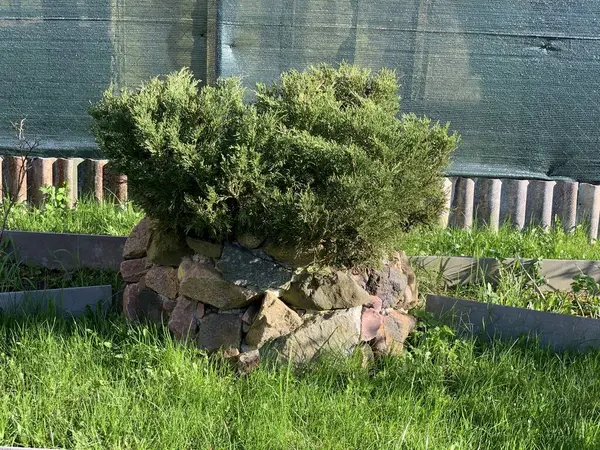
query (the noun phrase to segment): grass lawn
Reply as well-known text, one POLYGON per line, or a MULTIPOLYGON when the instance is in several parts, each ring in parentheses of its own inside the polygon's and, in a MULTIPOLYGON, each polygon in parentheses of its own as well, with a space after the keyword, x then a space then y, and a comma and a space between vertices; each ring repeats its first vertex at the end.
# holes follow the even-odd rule
POLYGON ((590 244, 588 234, 585 226, 580 225, 570 233, 565 233, 561 227, 554 227, 548 231, 535 227, 520 231, 505 225, 496 233, 487 228, 481 227, 470 230, 449 228, 445 229, 436 228, 429 230, 416 230, 405 235, 397 245, 410 255, 470 256, 479 257, 510 258, 515 257, 545 259, 575 259, 600 260, 600 243, 590 244))
POLYGON ((415 335, 411 349, 403 357, 384 360, 371 369, 361 369, 358 359, 325 363, 301 369, 263 367, 246 378, 237 378, 226 364, 191 348, 176 344, 155 328, 129 325, 117 318, 107 321, 92 319, 76 322, 33 318, 24 323, 3 319, 0 323, 0 442, 4 445, 110 449, 404 449, 587 449, 600 448, 600 354, 556 355, 522 344, 511 345, 498 343, 483 345, 455 338, 447 329, 432 327, 415 335))
POLYGON ((30 207, 24 204, 13 207, 8 217, 7 229, 12 230, 91 234, 97 234, 123 236, 128 235, 135 224, 143 217, 143 213, 130 203, 122 206, 111 202, 104 202, 100 203, 93 200, 83 199, 78 202, 75 208, 71 209, 66 207, 44 208, 30 207))
POLYGON ((0 292, 23 291, 41 289, 51 289, 88 286, 101 285, 112 285, 113 292, 117 292, 121 287, 123 282, 119 273, 108 270, 81 269, 65 270, 55 270, 15 264, 10 255, 0 254, 0 292))
MULTIPOLYGON (((263 366, 248 377, 239 379, 225 361, 173 342, 164 331, 151 326, 131 325, 114 313, 106 320, 92 317, 76 321, 41 317, 18 321, 0 316, 0 445, 80 449, 502 449, 600 449, 600 352, 557 355, 523 342, 483 344, 454 336, 450 330, 424 319, 403 357, 386 359, 365 370, 358 359, 327 361, 301 368, 263 366)), ((455 252, 487 256, 497 243, 497 256, 530 256, 536 247, 563 257, 584 257, 595 253, 581 228, 571 235, 555 230, 548 234, 531 230, 523 234, 503 228, 499 239, 485 230, 466 231, 440 230, 410 234, 403 247, 410 253, 439 253, 454 241, 455 252)), ((142 215, 135 208, 80 203, 76 210, 30 211, 20 206, 10 220, 11 228, 39 230, 126 234, 142 215)), ((487 284, 450 289, 420 273, 421 291, 577 314, 583 297, 569 302, 540 296, 523 272, 506 270, 495 287, 487 284)), ((0 258, 0 291, 105 284, 118 288, 121 282, 117 273, 92 271, 52 271, 16 266, 6 258, 0 258)), ((584 292, 591 306, 584 315, 600 317, 594 292, 584 292)))

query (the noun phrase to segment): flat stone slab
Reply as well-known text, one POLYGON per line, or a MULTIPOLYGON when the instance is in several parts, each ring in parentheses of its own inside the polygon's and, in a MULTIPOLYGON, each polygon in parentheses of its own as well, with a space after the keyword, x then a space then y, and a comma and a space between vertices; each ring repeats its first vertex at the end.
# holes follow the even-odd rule
POLYGON ((522 336, 538 337, 541 346, 548 346, 555 351, 570 350, 577 350, 582 351, 591 348, 600 348, 600 320, 596 319, 568 315, 493 304, 441 296, 429 295, 426 301, 426 310, 461 333, 472 334, 487 340, 498 338, 506 340, 515 340, 522 336))
POLYGON ((253 292, 260 293, 270 289, 278 290, 287 284, 292 279, 293 271, 267 259, 267 255, 261 255, 260 252, 252 251, 227 243, 224 247, 221 259, 217 262, 216 266, 226 280, 236 285, 247 289, 253 292))
POLYGON ((66 317, 75 317, 83 315, 89 310, 105 313, 110 305, 112 297, 112 288, 109 284, 104 286, 79 287, 60 289, 0 293, 0 310, 12 314, 25 314, 35 312, 55 312, 57 316, 66 317))

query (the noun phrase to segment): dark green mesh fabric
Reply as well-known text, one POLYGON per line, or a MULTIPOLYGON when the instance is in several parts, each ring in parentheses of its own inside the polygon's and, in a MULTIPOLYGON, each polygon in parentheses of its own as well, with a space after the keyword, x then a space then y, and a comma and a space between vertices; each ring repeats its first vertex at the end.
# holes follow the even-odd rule
POLYGON ((402 85, 402 109, 450 123, 463 137, 448 175, 569 179, 600 183, 600 133, 596 125, 600 122, 600 0, 340 0, 8 0, 0 3, 0 148, 7 149, 14 145, 9 121, 27 117, 30 131, 38 137, 45 154, 92 155, 96 148, 88 130, 87 106, 111 83, 133 86, 150 76, 189 66, 203 80, 210 73, 245 76, 245 85, 274 79, 284 69, 342 60, 374 68, 385 66, 396 68, 402 85))

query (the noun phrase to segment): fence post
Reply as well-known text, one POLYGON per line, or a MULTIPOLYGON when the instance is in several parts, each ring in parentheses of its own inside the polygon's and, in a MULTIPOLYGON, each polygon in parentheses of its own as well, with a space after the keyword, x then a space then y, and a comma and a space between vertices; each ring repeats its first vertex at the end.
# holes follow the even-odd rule
POLYGON ((487 225, 492 231, 498 231, 499 223, 501 200, 502 181, 500 179, 478 178, 475 184, 475 215, 478 224, 487 225))
POLYGON ((29 196, 31 204, 35 206, 41 206, 44 201, 44 195, 41 190, 42 187, 47 186, 51 186, 53 183, 53 168, 54 158, 34 158, 31 163, 30 171, 28 181, 29 179, 29 196))
POLYGON ((458 178, 456 181, 453 201, 452 216, 452 223, 455 227, 462 228, 472 228, 473 222, 474 192, 475 183, 473 179, 465 178, 458 178))
POLYGON ((577 213, 578 182, 559 181, 555 186, 553 204, 554 215, 560 219, 562 227, 566 231, 571 231, 576 227, 577 213))
POLYGON ((4 165, 3 176, 4 185, 6 186, 9 197, 11 201, 18 203, 27 202, 27 185, 26 158, 22 156, 6 156, 3 160, 4 165))

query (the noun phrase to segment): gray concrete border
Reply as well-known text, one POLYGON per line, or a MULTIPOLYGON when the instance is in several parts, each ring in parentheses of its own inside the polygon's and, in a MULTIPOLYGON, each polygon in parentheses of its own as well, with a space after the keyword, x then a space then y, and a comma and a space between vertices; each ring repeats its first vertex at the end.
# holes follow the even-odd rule
MULTIPOLYGON (((442 274, 447 286, 466 285, 482 279, 489 281, 495 280, 502 265, 515 265, 517 258, 500 260, 492 258, 451 257, 432 256, 410 257, 413 267, 442 274)), ((570 291, 574 277, 581 274, 589 276, 600 282, 600 261, 582 260, 555 260, 549 259, 540 261, 540 274, 545 278, 545 284, 538 287, 545 291, 570 291)), ((519 259, 523 269, 533 268, 537 260, 534 259, 519 259)))
POLYGON ((433 295, 428 295, 426 302, 426 311, 431 312, 434 316, 463 334, 474 335, 485 340, 489 340, 497 338, 507 340, 515 340, 520 337, 524 336, 538 339, 541 346, 547 346, 556 351, 571 350, 583 351, 592 348, 600 348, 600 320, 554 313, 537 311, 526 309, 433 295))
POLYGON ((126 238, 110 236, 73 234, 13 231, 7 231, 3 239, 7 241, 7 251, 14 253, 16 259, 24 264, 40 266, 52 269, 71 269, 76 268, 109 269, 118 271, 121 263, 123 250, 126 238))
POLYGON ((51 312, 62 317, 77 317, 83 315, 88 311, 106 313, 112 301, 112 289, 110 285, 79 287, 71 288, 0 293, 0 309, 4 312, 13 315, 30 314, 36 312, 51 312))

